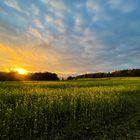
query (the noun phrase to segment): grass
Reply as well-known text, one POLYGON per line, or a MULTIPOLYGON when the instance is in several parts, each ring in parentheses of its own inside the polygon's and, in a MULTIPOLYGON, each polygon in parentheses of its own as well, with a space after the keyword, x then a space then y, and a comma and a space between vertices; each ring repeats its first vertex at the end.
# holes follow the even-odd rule
POLYGON ((48 140, 127 140, 125 139, 135 140, 140 139, 140 78, 107 78, 105 79, 81 79, 69 81, 49 82, 1 82, 0 85, 0 139, 3 140, 12 139, 17 140, 21 139, 22 140, 32 139, 43 140, 41 139, 48 140))

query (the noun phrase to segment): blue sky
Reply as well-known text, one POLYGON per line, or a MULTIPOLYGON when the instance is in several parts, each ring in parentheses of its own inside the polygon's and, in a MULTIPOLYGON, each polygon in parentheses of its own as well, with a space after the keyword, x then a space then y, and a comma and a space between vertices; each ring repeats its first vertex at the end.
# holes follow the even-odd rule
POLYGON ((8 68, 21 67, 31 71, 51 71, 60 74, 68 74, 92 72, 103 71, 111 71, 120 69, 135 68, 140 68, 140 8, 139 10, 140 1, 138 0, 87 0, 1 0, 0 3, 0 70, 4 70, 8 68))

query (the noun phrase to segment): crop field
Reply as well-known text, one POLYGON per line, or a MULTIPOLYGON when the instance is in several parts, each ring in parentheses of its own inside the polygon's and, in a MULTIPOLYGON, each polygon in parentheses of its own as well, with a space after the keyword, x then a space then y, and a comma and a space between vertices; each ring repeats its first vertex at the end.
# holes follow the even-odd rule
POLYGON ((59 140, 140 140, 140 78, 107 78, 105 79, 83 79, 67 81, 47 82, 0 82, 0 140, 59 140))

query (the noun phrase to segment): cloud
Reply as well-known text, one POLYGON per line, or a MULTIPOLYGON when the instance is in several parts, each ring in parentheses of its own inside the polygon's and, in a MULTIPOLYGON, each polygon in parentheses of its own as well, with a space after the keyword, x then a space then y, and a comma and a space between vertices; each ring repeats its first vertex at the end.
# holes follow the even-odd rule
POLYGON ((92 13, 92 18, 93 22, 96 22, 102 20, 110 20, 110 18, 105 9, 105 7, 103 3, 99 1, 95 0, 94 1, 92 0, 87 0, 87 1, 86 5, 89 12, 92 13))
MULTIPOLYGON (((74 72, 81 72, 88 71, 95 63, 94 69, 97 69, 97 56, 96 54, 101 50, 103 46, 102 43, 96 35, 96 34, 88 29, 86 30, 85 30, 82 36, 75 35, 71 34, 65 34, 58 37, 60 38, 55 38, 54 43, 52 44, 55 48, 56 52, 57 51, 61 65, 65 68, 65 71, 69 71, 70 70, 74 72), (86 64, 89 67, 85 67, 86 64)), ((60 67, 60 71, 62 71, 63 68, 60 67)))
POLYGON ((37 27, 41 29, 44 29, 44 27, 40 20, 39 19, 35 19, 34 21, 37 27))
POLYGON ((48 9, 51 13, 57 17, 62 18, 63 18, 65 14, 68 10, 68 8, 66 4, 65 5, 65 0, 58 0, 60 1, 56 0, 51 1, 49 0, 45 0, 45 3, 48 9))
POLYGON ((16 10, 21 12, 21 9, 16 0, 5 0, 4 2, 9 6, 15 9, 16 9, 16 10))
POLYGON ((38 39, 41 39, 41 35, 39 31, 36 29, 32 27, 29 27, 28 34, 38 39))
POLYGON ((77 31, 81 31, 82 30, 82 26, 84 23, 85 22, 81 15, 82 14, 77 14, 79 15, 75 15, 75 27, 77 31))
POLYGON ((45 18, 47 21, 48 22, 53 22, 54 21, 52 17, 47 15, 45 18))
POLYGON ((45 71, 43 70, 54 71, 60 73, 79 73, 101 71, 107 71, 129 67, 136 67, 140 65, 139 58, 140 60, 140 51, 139 47, 140 43, 139 39, 140 33, 139 4, 138 0, 131 1, 117 0, 118 1, 109 0, 105 2, 102 0, 72 1, 62 0, 56 0, 52 1, 48 0, 32 1, 5 0, 0 2, 0 24, 0 40, 1 44, 0 51, 0 59, 5 61, 0 64, 3 68, 11 64, 21 65, 25 65, 34 70, 45 71))
POLYGON ((118 1, 113 0, 109 0, 109 3, 112 9, 120 10, 121 11, 125 13, 127 13, 132 12, 135 8, 134 3, 132 1, 128 0, 127 2, 123 0, 116 0, 118 1))
POLYGON ((57 31, 61 32, 65 32, 65 29, 66 27, 64 22, 63 19, 56 18, 52 18, 52 17, 47 15, 45 18, 46 20, 49 25, 54 27, 57 31))
MULTIPOLYGON (((30 71, 47 71, 45 70, 51 71, 55 68, 55 64, 57 67, 58 61, 58 59, 54 57, 56 55, 52 53, 55 53, 51 48, 47 49, 47 52, 43 44, 39 44, 35 47, 25 48, 17 48, 16 46, 16 49, 6 45, 2 44, 0 44, 0 59, 4 61, 2 61, 1 60, 0 65, 4 64, 5 66, 5 68, 22 67, 23 67, 29 70, 30 71), (3 59, 4 56, 7 59, 3 59), (41 47, 42 47, 42 49, 38 48, 41 47), (45 65, 46 64, 48 65, 45 65)), ((3 69, 3 67, 0 67, 0 69, 3 69)), ((46 44, 45 45, 46 47, 46 44)))
POLYGON ((87 2, 87 8, 90 10, 95 10, 97 12, 101 11, 101 7, 99 5, 97 1, 89 0, 87 2))
POLYGON ((51 10, 62 11, 67 10, 67 8, 65 4, 65 1, 63 0, 58 0, 60 1, 56 0, 52 1, 48 0, 45 0, 47 6, 50 7, 51 10))
POLYGON ((32 4, 31 8, 33 12, 34 15, 39 15, 39 8, 34 4, 32 4))

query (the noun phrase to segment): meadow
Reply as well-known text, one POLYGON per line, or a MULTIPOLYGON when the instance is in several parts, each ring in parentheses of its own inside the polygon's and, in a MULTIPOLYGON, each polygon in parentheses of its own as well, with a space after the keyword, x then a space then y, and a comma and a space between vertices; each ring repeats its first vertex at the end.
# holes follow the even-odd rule
POLYGON ((103 79, 80 79, 67 81, 43 82, 28 82, 30 81, 22 82, 0 82, 0 139, 3 140, 26 140, 30 139, 41 140, 136 140, 140 139, 140 78, 107 78, 103 79))

